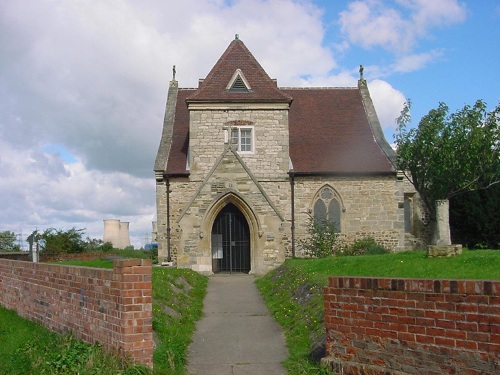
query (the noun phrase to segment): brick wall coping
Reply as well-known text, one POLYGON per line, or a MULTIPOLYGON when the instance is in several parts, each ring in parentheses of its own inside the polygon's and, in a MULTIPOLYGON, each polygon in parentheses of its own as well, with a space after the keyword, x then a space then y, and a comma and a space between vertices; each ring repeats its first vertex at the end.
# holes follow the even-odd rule
POLYGON ((496 296, 500 295, 500 280, 482 280, 462 279, 458 280, 448 279, 427 279, 405 278, 358 277, 331 276, 328 280, 328 287, 346 289, 363 290, 396 291, 403 292, 422 293, 458 294, 487 295, 496 296))

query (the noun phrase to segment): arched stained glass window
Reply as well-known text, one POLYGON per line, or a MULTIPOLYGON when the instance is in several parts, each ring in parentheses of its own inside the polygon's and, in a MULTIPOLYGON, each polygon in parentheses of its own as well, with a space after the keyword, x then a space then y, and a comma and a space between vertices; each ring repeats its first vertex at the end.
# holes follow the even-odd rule
POLYGON ((314 205, 314 218, 315 222, 322 222, 326 219, 327 215, 327 209, 325 204, 323 200, 319 199, 317 199, 314 205))
POLYGON ((314 203, 313 212, 313 217, 315 222, 318 223, 324 222, 326 220, 335 225, 336 230, 339 232, 341 231, 341 219, 342 209, 339 196, 331 187, 325 186, 318 193, 314 203))

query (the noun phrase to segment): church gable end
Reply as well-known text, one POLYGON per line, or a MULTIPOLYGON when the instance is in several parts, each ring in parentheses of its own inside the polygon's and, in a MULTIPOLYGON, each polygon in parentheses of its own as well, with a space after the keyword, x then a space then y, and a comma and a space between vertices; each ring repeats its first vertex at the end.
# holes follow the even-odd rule
POLYGON ((231 43, 204 80, 200 84, 199 88, 187 100, 187 104, 204 103, 221 103, 228 102, 261 103, 265 102, 272 103, 291 103, 291 98, 279 90, 275 83, 267 74, 252 54, 241 40, 235 39, 231 43), (238 88, 244 89, 244 85, 247 90, 230 90, 238 79, 238 88))

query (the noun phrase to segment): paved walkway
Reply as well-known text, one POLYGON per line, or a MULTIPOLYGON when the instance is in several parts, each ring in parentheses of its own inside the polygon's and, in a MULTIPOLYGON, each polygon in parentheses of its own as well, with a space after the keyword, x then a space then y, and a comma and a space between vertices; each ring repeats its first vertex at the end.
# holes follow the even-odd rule
POLYGON ((286 371, 280 363, 288 357, 284 336, 279 325, 271 315, 255 285, 255 277, 247 275, 216 275, 209 278, 207 293, 204 302, 204 316, 198 323, 188 355, 188 375, 285 375, 286 371))

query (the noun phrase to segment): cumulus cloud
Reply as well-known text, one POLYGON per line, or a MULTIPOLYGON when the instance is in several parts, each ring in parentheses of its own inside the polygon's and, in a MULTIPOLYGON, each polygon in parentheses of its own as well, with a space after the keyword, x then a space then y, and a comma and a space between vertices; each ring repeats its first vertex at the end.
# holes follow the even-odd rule
POLYGON ((340 13, 339 21, 341 30, 350 42, 366 48, 378 46, 397 54, 403 54, 412 50, 419 39, 426 36, 434 28, 461 22, 465 19, 465 7, 454 0, 431 1, 425 0, 401 0, 394 2, 389 2, 378 0, 357 0, 350 3, 347 9, 340 13))
POLYGON ((395 62, 391 69, 391 70, 396 72, 405 73, 421 69, 426 66, 429 62, 435 61, 443 56, 442 51, 438 50, 433 50, 428 52, 410 54, 398 57, 395 62))
POLYGON ((196 86, 198 79, 205 76, 237 32, 269 73, 286 84, 297 84, 303 75, 327 75, 336 65, 328 49, 322 46, 323 32, 320 9, 309 3, 285 0, 271 1, 202 1, 188 0, 176 3, 147 0, 139 2, 123 0, 75 2, 4 0, 0 6, 0 134, 1 139, 0 158, 2 210, 0 220, 3 228, 16 231, 45 227, 86 227, 91 236, 102 236, 102 219, 115 217, 131 222, 131 234, 138 240, 151 230, 151 222, 155 212, 155 197, 152 167, 159 141, 172 65, 177 65, 177 78, 183 86, 196 86))
POLYGON ((395 120, 400 114, 406 99, 403 93, 393 87, 385 81, 377 79, 369 82, 369 87, 373 102, 376 109, 379 120, 383 128, 388 132, 394 131, 396 126, 395 120))

